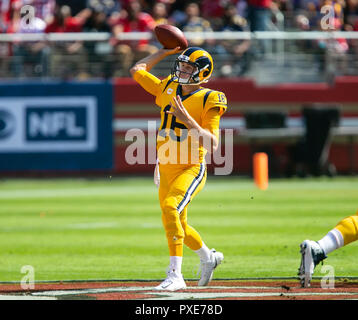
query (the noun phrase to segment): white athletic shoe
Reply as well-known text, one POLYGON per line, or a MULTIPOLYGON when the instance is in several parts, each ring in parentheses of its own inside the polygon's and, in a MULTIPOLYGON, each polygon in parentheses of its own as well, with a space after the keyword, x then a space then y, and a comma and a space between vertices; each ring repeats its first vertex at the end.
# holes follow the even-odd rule
POLYGON ((326 256, 323 250, 316 241, 306 240, 300 244, 301 261, 298 274, 299 276, 301 287, 310 287, 310 284, 314 270, 317 264, 327 257, 326 256))
POLYGON ((159 285, 153 288, 153 290, 162 291, 175 291, 183 289, 187 288, 184 280, 182 274, 178 275, 178 274, 172 271, 167 271, 167 278, 159 285))
POLYGON ((201 276, 198 283, 198 286, 207 286, 210 281, 211 281, 215 268, 223 261, 224 257, 223 253, 219 252, 218 253, 215 249, 211 249, 211 256, 209 261, 202 261, 200 262, 201 276))

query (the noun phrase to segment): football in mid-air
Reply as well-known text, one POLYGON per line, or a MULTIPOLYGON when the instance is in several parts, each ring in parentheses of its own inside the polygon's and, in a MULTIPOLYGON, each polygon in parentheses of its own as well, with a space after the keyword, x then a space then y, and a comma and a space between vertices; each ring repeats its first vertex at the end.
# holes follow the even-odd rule
POLYGON ((178 47, 179 47, 183 50, 187 48, 188 47, 188 43, 183 32, 178 28, 174 26, 167 24, 160 24, 162 25, 157 25, 154 30, 155 35, 158 40, 163 46, 164 48, 168 49, 172 49, 178 47))

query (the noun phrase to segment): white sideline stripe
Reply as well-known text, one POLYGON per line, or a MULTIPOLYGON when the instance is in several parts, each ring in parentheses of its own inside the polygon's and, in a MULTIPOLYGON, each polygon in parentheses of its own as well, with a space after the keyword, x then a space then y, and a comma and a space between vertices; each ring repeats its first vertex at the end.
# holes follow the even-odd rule
POLYGON ((0 295, 0 300, 57 300, 57 298, 55 297, 36 297, 29 295, 0 295))
MULTIPOLYGON (((148 300, 178 300, 199 299, 222 298, 239 297, 237 298, 260 297, 288 296, 330 296, 353 295, 357 295, 357 293, 346 292, 328 293, 307 292, 301 293, 293 293, 271 292, 266 292, 262 293, 258 292, 256 293, 246 292, 227 292, 229 293, 219 292, 215 293, 215 292, 188 293, 184 292, 157 292, 156 295, 164 296, 160 298, 148 298, 148 300)), ((151 294, 149 293, 143 293, 146 294, 151 294)))
POLYGON ((32 293, 32 295, 37 296, 47 295, 52 296, 62 296, 69 295, 88 294, 107 293, 112 292, 116 292, 137 291, 147 291, 152 289, 154 287, 114 287, 110 288, 106 288, 90 289, 66 290, 58 290, 50 291, 36 292, 32 293))
POLYGON ((233 290, 252 289, 256 290, 273 289, 282 289, 281 285, 276 287, 268 286, 241 286, 237 287, 229 286, 218 286, 196 287, 186 287, 190 290, 198 290, 197 292, 184 292, 154 291, 152 286, 147 286, 145 287, 119 287, 105 288, 89 289, 45 291, 32 293, 32 297, 40 297, 45 296, 45 298, 60 296, 65 296, 89 294, 114 293, 115 292, 134 292, 139 291, 146 295, 154 295, 159 297, 157 298, 150 297, 141 299, 142 300, 178 300, 199 299, 222 298, 228 298, 232 297, 243 298, 255 297, 300 296, 344 296, 357 295, 357 292, 312 292, 308 291, 302 292, 284 292, 280 291, 270 292, 200 292, 199 290, 204 290, 209 289, 220 290, 235 289, 233 290))
MULTIPOLYGON (((61 296, 67 295, 90 294, 104 293, 115 292, 138 291, 152 291, 148 294, 155 294, 159 291, 154 291, 152 292, 154 286, 147 286, 145 287, 117 287, 105 288, 89 289, 67 290, 59 290, 35 292, 31 294, 35 296, 40 296, 44 295, 49 296, 61 296)), ((211 289, 215 289, 219 290, 228 289, 278 289, 282 287, 246 287, 244 286, 240 287, 234 286, 236 287, 228 286, 209 286, 205 287, 186 287, 190 290, 211 289)))

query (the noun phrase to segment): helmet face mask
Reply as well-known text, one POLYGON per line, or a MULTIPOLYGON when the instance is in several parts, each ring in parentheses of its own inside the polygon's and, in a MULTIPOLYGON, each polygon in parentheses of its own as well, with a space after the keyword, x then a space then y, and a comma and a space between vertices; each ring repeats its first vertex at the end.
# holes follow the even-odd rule
POLYGON ((190 85, 197 85, 202 83, 207 82, 211 75, 213 70, 213 61, 209 53, 202 49, 197 47, 192 47, 187 49, 180 55, 176 59, 171 73, 173 77, 173 81, 181 84, 190 85), (192 66, 191 71, 189 73, 190 68, 188 65, 192 66))
POLYGON ((173 76, 177 78, 176 82, 178 82, 181 84, 198 84, 194 82, 193 81, 193 77, 194 73, 197 73, 198 68, 195 64, 187 62, 181 61, 177 59, 174 64, 174 67, 172 71, 173 76))

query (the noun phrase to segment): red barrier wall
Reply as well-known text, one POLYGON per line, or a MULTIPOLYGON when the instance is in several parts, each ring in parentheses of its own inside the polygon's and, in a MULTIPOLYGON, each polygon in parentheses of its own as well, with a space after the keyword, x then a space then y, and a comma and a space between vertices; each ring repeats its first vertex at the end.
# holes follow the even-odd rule
MULTIPOLYGON (((229 102, 250 103, 282 103, 289 102, 298 103, 323 102, 327 103, 338 102, 358 102, 358 77, 337 77, 333 86, 323 83, 293 83, 264 86, 257 86, 253 80, 249 79, 214 79, 204 86, 225 92, 229 102)), ((132 104, 143 103, 153 103, 153 99, 151 95, 145 91, 130 78, 119 78, 114 80, 115 88, 115 103, 128 103, 132 104)))
MULTIPOLYGON (((229 106, 228 111, 224 116, 225 118, 236 117, 242 117, 244 110, 259 108, 278 108, 286 111, 290 117, 299 117, 302 106, 309 103, 318 103, 327 104, 336 103, 341 105, 341 117, 348 118, 358 118, 358 77, 337 77, 333 85, 322 83, 293 83, 265 86, 257 86, 252 79, 212 79, 206 87, 222 91, 226 94, 229 106)), ((154 98, 130 78, 120 78, 114 80, 115 119, 124 121, 131 119, 159 119, 159 109, 154 106, 154 98)), ((340 173, 348 173, 352 171, 358 171, 358 166, 356 162, 358 158, 358 138, 355 137, 353 149, 348 139, 342 138, 334 140, 330 151, 330 161, 335 164, 340 173)), ((126 145, 123 141, 124 131, 116 131, 115 171, 119 173, 128 172, 151 172, 154 166, 143 165, 129 166, 124 160, 126 145)), ((245 142, 239 141, 234 144, 234 173, 251 174, 251 160, 252 146, 245 142)), ((286 149, 287 145, 281 142, 272 144, 272 151, 275 155, 275 161, 272 165, 282 169, 288 161, 286 149)))

